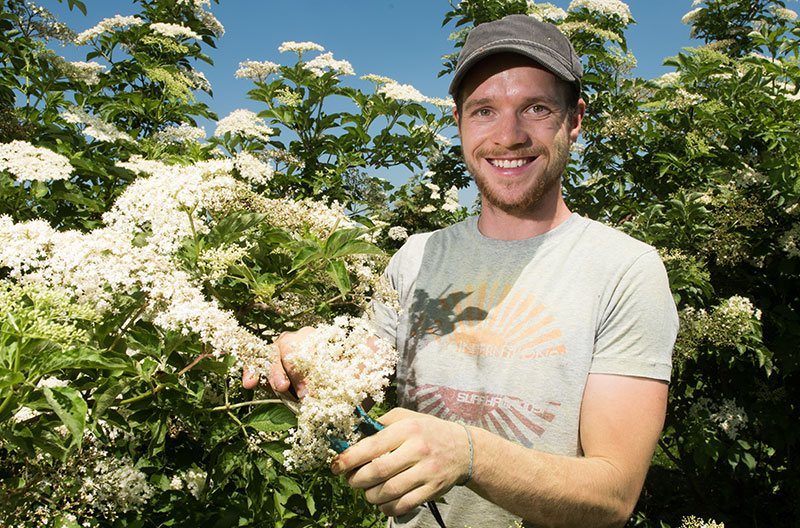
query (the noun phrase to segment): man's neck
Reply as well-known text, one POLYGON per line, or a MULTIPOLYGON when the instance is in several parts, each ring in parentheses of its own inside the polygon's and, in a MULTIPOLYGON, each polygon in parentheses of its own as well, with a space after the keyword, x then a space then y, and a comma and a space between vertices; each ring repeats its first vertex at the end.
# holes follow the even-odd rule
POLYGON ((542 207, 538 207, 530 211, 515 213, 510 213, 497 208, 483 200, 481 213, 478 222, 478 226, 480 233, 487 237, 502 240, 520 240, 537 236, 550 231, 565 221, 572 214, 559 194, 557 200, 553 201, 542 207))

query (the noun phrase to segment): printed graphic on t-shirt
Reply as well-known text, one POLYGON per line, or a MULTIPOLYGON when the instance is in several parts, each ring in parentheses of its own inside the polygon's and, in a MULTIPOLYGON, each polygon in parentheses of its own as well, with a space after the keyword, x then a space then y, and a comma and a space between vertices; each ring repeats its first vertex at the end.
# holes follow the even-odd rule
POLYGON ((540 408, 519 398, 497 394, 480 393, 471 391, 465 391, 437 385, 425 385, 412 389, 409 393, 410 398, 415 402, 417 411, 452 421, 457 421, 480 427, 529 447, 535 445, 535 437, 543 434, 547 425, 553 421, 560 406, 559 402, 547 402, 546 407, 540 408))
MULTIPOLYGON (((537 368, 540 361, 554 361, 567 362, 567 350, 562 333, 552 313, 534 294, 513 289, 508 285, 491 285, 483 283, 476 287, 470 286, 430 302, 438 304, 437 310, 423 310, 423 314, 437 314, 431 319, 419 318, 411 333, 415 347, 426 355, 435 354, 456 364, 474 360, 481 370, 493 367, 519 369, 521 374, 527 368, 537 368)), ((504 387, 493 387, 490 392, 471 392, 443 385, 427 384, 410 389, 408 395, 418 411, 449 420, 457 420, 476 425, 527 446, 533 445, 535 438, 543 435, 547 427, 554 419, 560 402, 525 401, 519 397, 503 393, 504 387)))
POLYGON ((419 337, 423 343, 431 337, 437 341, 437 348, 445 348, 448 353, 503 359, 532 360, 565 355, 567 351, 560 329, 545 305, 537 301, 536 296, 518 291, 510 295, 511 286, 491 286, 483 283, 476 287, 467 287, 464 291, 454 292, 438 300, 440 317, 431 320, 419 319, 411 332, 411 337, 419 337))

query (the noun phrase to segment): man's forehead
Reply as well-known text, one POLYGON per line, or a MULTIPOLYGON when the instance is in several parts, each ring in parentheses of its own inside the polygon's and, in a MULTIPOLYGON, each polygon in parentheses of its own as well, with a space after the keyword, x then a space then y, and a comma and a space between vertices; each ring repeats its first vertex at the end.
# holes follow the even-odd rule
POLYGON ((477 64, 466 74, 461 87, 463 97, 467 98, 488 81, 501 77, 509 78, 508 72, 514 70, 534 72, 538 79, 536 83, 527 84, 525 88, 532 92, 542 92, 543 97, 552 89, 557 88, 557 77, 532 59, 516 54, 502 53, 504 54, 491 55, 477 64))

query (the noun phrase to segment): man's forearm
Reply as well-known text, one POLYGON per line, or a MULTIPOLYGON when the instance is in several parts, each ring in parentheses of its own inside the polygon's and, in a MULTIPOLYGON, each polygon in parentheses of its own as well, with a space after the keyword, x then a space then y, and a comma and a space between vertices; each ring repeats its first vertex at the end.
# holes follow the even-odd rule
POLYGON ((474 445, 473 475, 467 487, 493 503, 537 525, 546 526, 591 527, 624 526, 637 500, 641 484, 640 480, 628 478, 610 461, 600 457, 568 457, 542 453, 509 441, 482 429, 471 427, 474 445))

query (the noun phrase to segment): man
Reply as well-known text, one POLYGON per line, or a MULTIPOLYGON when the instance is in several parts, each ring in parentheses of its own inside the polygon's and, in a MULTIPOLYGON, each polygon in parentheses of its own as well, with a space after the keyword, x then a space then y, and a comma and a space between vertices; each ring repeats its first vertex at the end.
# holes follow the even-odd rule
MULTIPOLYGON (((400 295, 401 313, 377 305, 375 316, 376 333, 397 345, 401 358, 397 368, 398 408, 381 417, 386 429, 357 443, 334 460, 331 471, 348 475, 350 485, 366 490, 366 497, 388 515, 392 526, 437 526, 424 502, 445 495, 439 507, 449 528, 507 527, 524 520, 524 526, 623 526, 628 519, 640 492, 665 415, 671 351, 677 329, 677 316, 665 272, 655 250, 615 230, 571 213, 561 195, 561 177, 569 159, 569 148, 579 135, 586 105, 579 97, 582 66, 570 43, 556 27, 520 14, 475 27, 462 50, 450 90, 456 101, 455 116, 467 165, 481 191, 481 216, 433 233, 413 236, 393 258, 386 272, 400 295)), ((304 390, 287 365, 275 364, 269 382, 279 392, 287 391, 291 380, 304 390)), ((281 354, 288 354, 298 334, 279 338, 281 354)))

